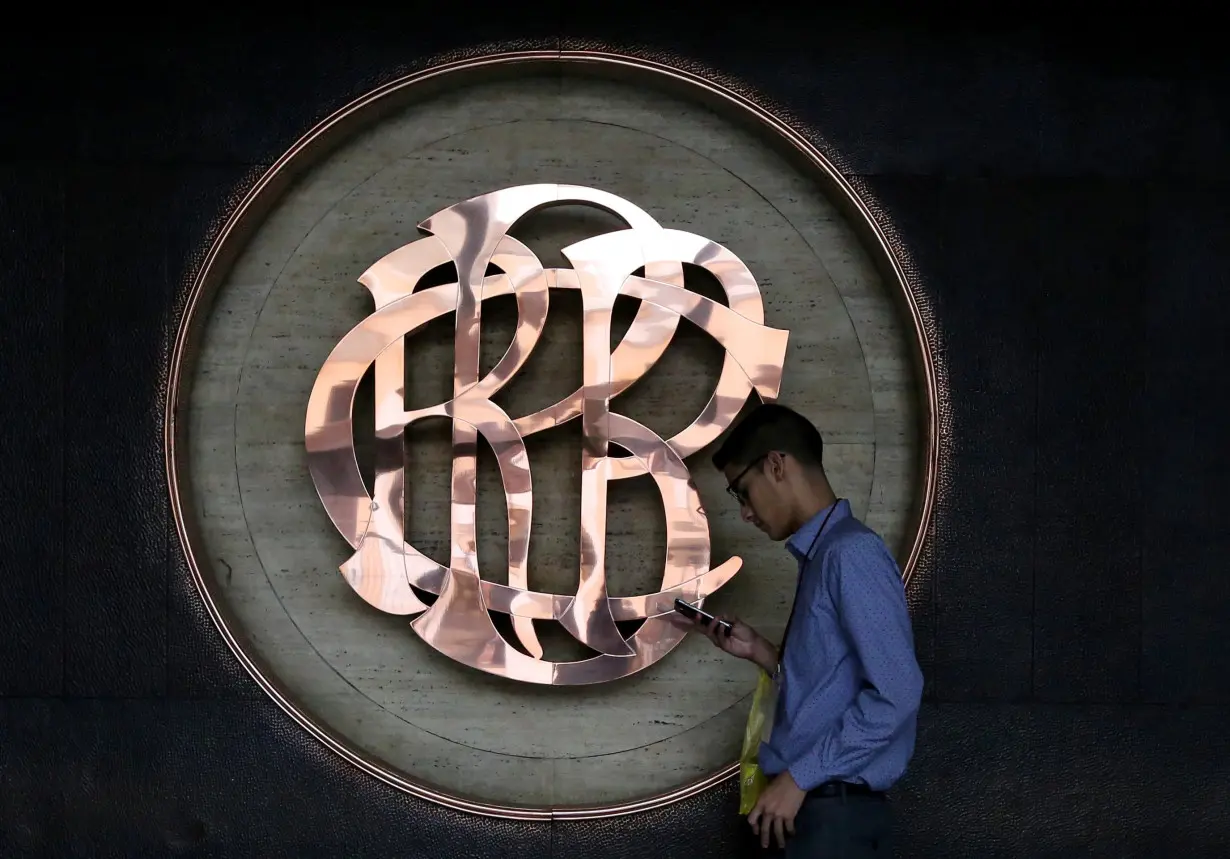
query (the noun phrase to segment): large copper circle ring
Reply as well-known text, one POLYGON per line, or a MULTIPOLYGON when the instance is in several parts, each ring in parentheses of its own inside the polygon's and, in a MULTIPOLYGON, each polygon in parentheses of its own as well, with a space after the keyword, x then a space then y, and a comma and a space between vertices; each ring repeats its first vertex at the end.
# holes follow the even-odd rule
POLYGON ((213 621, 244 668, 287 714, 342 758, 392 786, 441 805, 473 813, 515 819, 589 819, 634 813, 687 799, 737 775, 735 763, 687 785, 643 800, 600 806, 539 808, 506 806, 470 800, 422 784, 347 742, 295 700, 256 654, 220 594, 194 521, 185 443, 186 421, 178 420, 188 400, 193 361, 213 299, 247 242, 294 181, 338 146, 389 113, 437 93, 503 77, 546 72, 629 80, 643 86, 672 91, 753 128, 768 144, 814 179, 851 225, 900 306, 911 345, 920 426, 919 479, 912 517, 912 535, 902 553, 902 572, 907 584, 918 567, 934 506, 939 451, 937 377, 931 328, 898 253, 860 194, 806 137, 767 107, 697 73, 634 57, 587 51, 501 53, 437 65, 386 84, 344 107, 309 131, 258 180, 220 230, 197 274, 179 325, 170 367, 164 439, 170 498, 177 529, 194 582, 213 621))

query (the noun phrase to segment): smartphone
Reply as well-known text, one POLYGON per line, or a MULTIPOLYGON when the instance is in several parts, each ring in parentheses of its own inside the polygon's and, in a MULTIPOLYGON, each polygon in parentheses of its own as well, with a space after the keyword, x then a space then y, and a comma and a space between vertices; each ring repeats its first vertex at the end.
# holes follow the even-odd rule
MULTIPOLYGON (((700 618, 706 626, 712 623, 714 616, 706 612, 700 608, 678 598, 674 602, 674 610, 690 619, 700 618)), ((722 619, 717 626, 728 636, 733 632, 733 626, 728 622, 722 619)))

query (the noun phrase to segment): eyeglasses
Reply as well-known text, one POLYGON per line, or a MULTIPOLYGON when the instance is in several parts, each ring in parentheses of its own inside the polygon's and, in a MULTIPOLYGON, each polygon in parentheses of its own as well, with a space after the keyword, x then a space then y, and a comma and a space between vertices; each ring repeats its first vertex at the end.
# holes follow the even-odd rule
POLYGON ((745 475, 754 468, 767 459, 769 454, 765 453, 757 457, 727 485, 726 490, 740 505, 747 503, 746 491, 738 485, 745 475))

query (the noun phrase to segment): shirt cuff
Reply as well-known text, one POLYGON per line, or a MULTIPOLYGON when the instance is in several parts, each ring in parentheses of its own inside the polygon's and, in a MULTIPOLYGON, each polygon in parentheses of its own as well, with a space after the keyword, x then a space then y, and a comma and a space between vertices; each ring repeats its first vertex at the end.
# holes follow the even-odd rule
POLYGON ((824 783, 827 779, 822 778, 818 779, 810 778, 806 778, 801 772, 803 761, 796 761, 786 769, 797 786, 804 791, 809 791, 824 783))

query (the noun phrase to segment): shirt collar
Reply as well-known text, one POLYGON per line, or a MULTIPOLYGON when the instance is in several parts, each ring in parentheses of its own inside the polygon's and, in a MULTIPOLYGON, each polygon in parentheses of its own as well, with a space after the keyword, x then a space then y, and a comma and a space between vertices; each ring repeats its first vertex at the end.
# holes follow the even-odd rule
POLYGON ((838 499, 834 504, 820 510, 787 539, 786 544, 787 549, 800 562, 804 560, 821 526, 832 511, 832 515, 828 523, 827 531, 839 520, 849 515, 849 502, 844 499, 838 499))

